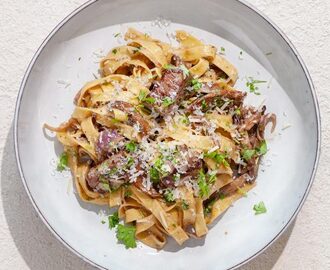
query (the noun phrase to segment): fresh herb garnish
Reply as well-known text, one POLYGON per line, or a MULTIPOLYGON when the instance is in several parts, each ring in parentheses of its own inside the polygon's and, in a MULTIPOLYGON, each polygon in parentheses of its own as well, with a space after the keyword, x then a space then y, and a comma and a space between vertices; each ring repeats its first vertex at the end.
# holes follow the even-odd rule
POLYGON ((125 197, 130 197, 132 195, 132 191, 130 189, 126 189, 124 193, 124 197, 127 198, 125 197))
POLYGON ((150 178, 153 183, 158 183, 160 178, 160 177, 159 173, 157 169, 153 167, 151 167, 149 171, 150 178))
POLYGON ((238 108, 234 110, 234 114, 240 116, 241 115, 241 111, 240 108, 238 108))
POLYGON ((115 228, 119 223, 119 219, 118 212, 115 212, 113 215, 109 215, 108 218, 109 225, 109 229, 115 228))
POLYGON ((125 149, 130 152, 135 152, 137 148, 137 146, 135 142, 134 141, 130 141, 130 142, 126 144, 125 149))
POLYGON ((66 169, 67 169, 68 165, 68 154, 65 152, 64 152, 60 155, 57 166, 57 171, 63 172, 62 171, 66 169))
POLYGON ((207 106, 208 108, 206 101, 204 100, 202 100, 201 106, 202 110, 207 110, 207 106))
POLYGON ((117 52, 117 49, 113 49, 112 52, 114 54, 118 53, 117 52))
POLYGON ((198 178, 198 182, 199 192, 200 197, 206 197, 208 196, 210 191, 209 186, 207 182, 205 173, 204 172, 202 168, 199 172, 198 178))
POLYGON ((260 203, 254 205, 253 208, 254 212, 255 210, 255 215, 257 215, 262 214, 267 212, 267 210, 263 201, 258 202, 260 203))
POLYGON ((226 154, 215 152, 217 151, 212 151, 214 152, 206 153, 205 152, 204 157, 209 158, 213 160, 218 164, 223 164, 225 167, 229 167, 229 164, 227 160, 226 161, 227 156, 226 154))
POLYGON ((116 37, 117 37, 121 34, 119 33, 117 33, 113 36, 116 37))
POLYGON ((189 205, 184 199, 182 202, 182 209, 184 210, 188 210, 189 209, 189 205))
POLYGON ((197 90, 201 89, 202 85, 203 84, 196 79, 193 79, 191 82, 192 86, 195 91, 199 91, 197 90))
POLYGON ((174 103, 174 102, 171 98, 167 97, 165 97, 162 102, 162 105, 165 107, 167 107, 174 103))
POLYGON ((167 70, 178 68, 177 67, 171 64, 166 64, 162 67, 167 70))
POLYGON ((220 49, 220 54, 224 54, 223 55, 225 54, 225 49, 226 48, 222 47, 220 49))
POLYGON ((151 104, 155 103, 156 99, 155 101, 155 98, 151 97, 147 97, 147 93, 145 91, 141 90, 139 94, 138 98, 140 102, 146 102, 151 104))
POLYGON ((225 194, 221 193, 218 194, 220 195, 218 195, 220 200, 226 199, 224 198, 226 197, 225 194))
POLYGON ((105 182, 101 183, 100 183, 102 187, 103 190, 110 191, 111 190, 110 187, 109 183, 105 182))
POLYGON ((254 149, 244 149, 242 152, 242 156, 245 161, 249 161, 256 153, 256 150, 254 149))
POLYGON ((134 164, 134 160, 133 157, 129 157, 127 160, 126 167, 129 168, 134 164))
POLYGON ((185 77, 186 75, 186 77, 189 76, 190 72, 189 71, 186 67, 186 65, 185 67, 182 63, 179 67, 182 71, 185 77))
POLYGON ((166 202, 173 202, 175 200, 174 197, 173 191, 169 189, 166 189, 163 196, 166 202))
POLYGON ((101 224, 105 224, 106 222, 107 221, 101 220, 101 224))
POLYGON ((118 224, 117 231, 116 235, 118 240, 122 242, 124 244, 126 248, 134 248, 137 246, 135 237, 136 229, 134 226, 127 226, 120 224, 118 224))
POLYGON ((183 115, 181 122, 186 125, 188 125, 190 122, 188 117, 186 116, 188 115, 183 115))
POLYGON ((262 94, 257 90, 259 89, 257 85, 256 87, 257 84, 266 83, 266 81, 260 80, 256 80, 251 77, 250 76, 247 80, 246 85, 249 89, 250 93, 255 93, 253 94, 258 95, 262 94))
POLYGON ((263 155, 267 153, 267 145, 265 140, 263 140, 258 148, 256 148, 256 150, 259 155, 263 155))

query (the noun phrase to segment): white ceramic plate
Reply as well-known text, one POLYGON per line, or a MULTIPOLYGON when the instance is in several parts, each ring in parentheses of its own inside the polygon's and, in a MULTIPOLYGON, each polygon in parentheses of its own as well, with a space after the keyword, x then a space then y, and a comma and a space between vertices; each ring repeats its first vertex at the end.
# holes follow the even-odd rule
POLYGON ((320 135, 319 113, 313 87, 308 73, 296 51, 281 32, 263 16, 245 3, 231 0, 217 1, 159 1, 104 1, 90 1, 75 11, 56 27, 38 50, 29 67, 23 80, 17 103, 15 121, 15 141, 17 160, 23 182, 35 208, 51 231, 68 247, 81 257, 99 268, 124 269, 188 269, 228 269, 237 267, 255 256, 274 241, 295 217, 307 195, 313 179, 318 158, 320 135), (185 29, 206 42, 226 49, 226 57, 238 68, 240 76, 236 86, 245 91, 246 77, 251 76, 256 79, 267 80, 266 84, 260 85, 261 96, 249 94, 247 102, 257 105, 265 103, 269 111, 278 114, 278 123, 276 133, 269 141, 270 150, 264 158, 257 181, 258 185, 247 197, 238 201, 213 225, 205 239, 188 241, 180 248, 171 240, 164 250, 158 252, 141 244, 135 249, 126 250, 122 245, 118 245, 113 231, 101 224, 100 208, 109 213, 108 209, 86 204, 79 200, 70 186, 70 173, 58 174, 55 169, 56 157, 61 150, 59 144, 45 136, 42 129, 43 123, 57 125, 69 117, 73 109, 72 101, 75 94, 87 80, 92 80, 97 73, 99 57, 103 55, 112 47, 123 41, 121 37, 113 38, 116 33, 124 33, 129 25, 169 42, 174 42, 170 35, 176 29, 185 29), (265 202, 268 211, 266 215, 255 216, 252 210, 253 205, 261 200, 265 202), (155 19, 161 15, 163 19, 155 19))

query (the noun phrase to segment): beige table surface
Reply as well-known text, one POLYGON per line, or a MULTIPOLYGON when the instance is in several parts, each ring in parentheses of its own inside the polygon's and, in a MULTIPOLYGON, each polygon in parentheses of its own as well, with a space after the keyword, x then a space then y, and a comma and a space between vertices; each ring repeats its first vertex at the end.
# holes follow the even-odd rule
MULTIPOLYGON (((21 80, 30 60, 40 44, 50 31, 67 15, 74 9, 84 2, 84 0, 0 0, 0 158, 1 191, 0 196, 0 269, 33 269, 37 270, 52 269, 94 269, 66 249, 48 230, 37 215, 32 206, 21 183, 16 166, 13 147, 13 117, 15 102, 21 80)), ((248 0, 271 18, 288 36, 297 48, 308 67, 315 84, 322 116, 322 153, 318 171, 314 184, 306 202, 296 220, 282 236, 264 253, 241 269, 330 269, 330 106, 330 0, 248 0)))

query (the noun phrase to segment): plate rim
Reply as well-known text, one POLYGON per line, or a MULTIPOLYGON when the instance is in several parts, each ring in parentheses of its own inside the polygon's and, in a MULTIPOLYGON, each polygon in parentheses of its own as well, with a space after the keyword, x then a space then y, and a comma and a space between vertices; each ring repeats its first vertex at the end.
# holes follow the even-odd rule
MULTIPOLYGON (((60 242, 73 253, 79 257, 84 261, 100 269, 107 269, 83 255, 64 240, 58 232, 54 229, 41 212, 30 191, 25 178, 20 159, 18 143, 18 125, 20 106, 24 90, 28 79, 36 61, 44 48, 53 37, 66 23, 83 10, 89 7, 100 0, 89 0, 75 9, 60 21, 47 36, 43 41, 35 53, 30 61, 22 79, 16 101, 14 117, 14 130, 13 134, 14 138, 14 143, 16 162, 20 177, 26 192, 34 208, 45 225, 60 242)), ((276 241, 290 225, 300 211, 306 200, 314 181, 319 161, 321 148, 321 121, 319 105, 314 85, 309 72, 302 58, 293 44, 282 30, 266 15, 251 4, 243 0, 234 0, 237 2, 245 6, 270 25, 281 37, 288 45, 298 61, 303 71, 309 85, 309 89, 311 93, 316 117, 317 133, 317 144, 313 168, 310 176, 308 185, 296 209, 285 225, 282 228, 266 245, 248 258, 226 269, 228 270, 232 270, 244 265, 255 258, 262 253, 276 241)))

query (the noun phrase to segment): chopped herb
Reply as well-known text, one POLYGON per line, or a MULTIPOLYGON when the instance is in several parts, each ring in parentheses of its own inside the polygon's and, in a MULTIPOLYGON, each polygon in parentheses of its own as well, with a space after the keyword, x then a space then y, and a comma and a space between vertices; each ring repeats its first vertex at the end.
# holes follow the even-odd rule
POLYGON ((116 37, 117 37, 121 34, 119 33, 117 33, 113 36, 116 37))
POLYGON ((137 246, 135 237, 136 229, 134 226, 127 226, 120 224, 119 223, 117 229, 117 233, 116 235, 118 240, 122 242, 125 246, 127 248, 134 248, 137 246))
POLYGON ((259 93, 258 90, 259 88, 255 85, 257 84, 266 83, 266 81, 260 80, 256 80, 251 77, 250 76, 247 80, 246 85, 249 89, 250 93, 253 93, 257 95, 260 95, 260 91, 259 93))
POLYGON ((252 149, 245 149, 244 151, 243 149, 242 156, 245 161, 249 161, 256 153, 256 150, 252 149))
POLYGON ((114 167, 115 168, 111 168, 109 172, 106 174, 109 176, 116 174, 118 170, 118 168, 114 167))
POLYGON ((109 225, 109 229, 115 228, 119 223, 119 219, 118 212, 115 212, 113 215, 109 215, 108 218, 109 225))
POLYGON ((134 164, 134 160, 133 157, 129 157, 127 160, 126 166, 129 168, 134 164))
POLYGON ((205 155, 204 156, 204 157, 209 158, 210 158, 216 162, 218 164, 222 164, 226 167, 229 167, 229 164, 227 160, 226 161, 227 155, 225 154, 219 153, 215 151, 212 152, 203 154, 205 155))
POLYGON ((207 104, 205 100, 203 100, 201 104, 201 106, 202 110, 206 110, 207 108, 207 104))
POLYGON ((257 215, 262 214, 267 212, 267 210, 263 201, 258 202, 260 203, 254 205, 253 208, 254 212, 255 210, 255 215, 257 215))
POLYGON ((267 145, 265 140, 263 140, 260 145, 256 150, 259 155, 263 155, 267 153, 267 145))
POLYGON ((162 105, 165 107, 167 107, 174 103, 174 102, 171 98, 167 97, 165 97, 162 102, 162 105))
POLYGON ((65 152, 64 152, 60 155, 57 166, 57 171, 63 172, 62 171, 66 169, 67 169, 68 165, 68 154, 65 152))
POLYGON ((134 141, 130 141, 132 142, 127 143, 125 147, 127 151, 131 152, 135 152, 137 148, 137 146, 135 142, 134 141))
POLYGON ((101 224, 105 224, 107 222, 103 220, 102 219, 101 224))
POLYGON ((241 115, 241 111, 240 108, 238 108, 234 110, 234 114, 240 116, 241 115))
POLYGON ((199 172, 198 178, 199 194, 202 198, 208 196, 210 189, 209 191, 209 186, 206 180, 206 176, 203 170, 201 169, 199 172))
POLYGON ((163 67, 164 69, 169 70, 174 69, 178 69, 182 70, 182 71, 185 76, 189 76, 190 73, 188 69, 183 64, 178 67, 175 66, 171 64, 165 64, 163 67))
POLYGON ((190 121, 189 122, 189 118, 185 115, 181 118, 183 119, 181 120, 183 124, 184 124, 188 125, 190 121))
POLYGON ((182 63, 179 67, 182 71, 185 76, 189 76, 190 72, 189 71, 186 67, 186 65, 185 67, 182 63))
POLYGON ((155 103, 155 98, 151 97, 147 97, 147 93, 145 91, 141 90, 139 94, 138 98, 140 102, 146 102, 151 104, 155 103))
POLYGON ((166 190, 163 196, 166 202, 172 202, 176 199, 174 199, 174 195, 172 190, 166 189, 166 190))
POLYGON ((114 54, 118 53, 117 52, 117 49, 113 49, 112 52, 114 54))
POLYGON ((273 52, 268 52, 264 54, 268 56, 273 54, 271 53, 273 52))
POLYGON ((213 206, 216 201, 216 199, 213 199, 207 203, 204 209, 204 214, 206 215, 211 213, 212 209, 213 206))
POLYGON ((130 197, 132 195, 132 191, 130 189, 126 189, 124 195, 125 199, 126 197, 130 197))
POLYGON ((220 54, 224 54, 223 55, 225 54, 225 49, 226 48, 222 47, 220 49, 220 54))
POLYGON ((196 79, 193 79, 191 82, 192 86, 195 91, 199 91, 197 90, 201 89, 202 85, 203 84, 196 79))
POLYGON ((182 209, 184 210, 188 210, 189 209, 189 205, 184 199, 182 202, 182 209))
POLYGON ((167 70, 174 69, 177 67, 171 64, 166 64, 162 67, 167 70))
POLYGON ((110 188, 109 183, 100 183, 102 187, 103 190, 110 191, 110 188))
POLYGON ((152 167, 151 167, 149 171, 150 178, 153 183, 158 183, 159 181, 160 176, 158 170, 156 168, 152 167))
POLYGON ((210 184, 214 184, 216 180, 216 176, 217 172, 215 171, 211 171, 213 172, 210 172, 207 174, 208 178, 208 183, 210 184))

